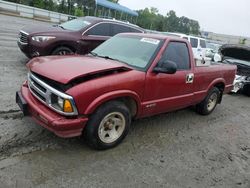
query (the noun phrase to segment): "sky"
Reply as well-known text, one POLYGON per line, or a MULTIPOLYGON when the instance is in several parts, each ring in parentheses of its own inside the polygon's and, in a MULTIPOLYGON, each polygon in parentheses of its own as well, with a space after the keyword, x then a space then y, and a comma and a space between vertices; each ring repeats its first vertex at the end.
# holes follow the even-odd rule
POLYGON ((162 15, 166 15, 168 11, 173 10, 176 12, 177 16, 185 16, 191 19, 198 20, 202 31, 203 30, 218 33, 225 34, 250 37, 250 0, 153 0, 120 0, 119 4, 126 6, 132 10, 136 10, 143 9, 147 7, 156 7, 162 15))

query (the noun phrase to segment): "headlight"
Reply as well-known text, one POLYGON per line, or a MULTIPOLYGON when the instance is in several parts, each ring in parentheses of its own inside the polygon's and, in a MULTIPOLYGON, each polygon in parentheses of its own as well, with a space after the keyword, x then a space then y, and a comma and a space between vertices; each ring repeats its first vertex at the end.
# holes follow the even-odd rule
POLYGON ((64 99, 63 99, 60 97, 58 97, 57 103, 60 108, 63 109, 64 105, 64 99))
POLYGON ((28 84, 30 92, 40 101, 46 105, 53 110, 60 114, 67 116, 73 116, 78 115, 78 111, 73 97, 54 88, 44 82, 37 77, 32 73, 28 71, 28 84))
POLYGON ((45 42, 56 38, 57 37, 51 36, 33 36, 32 39, 33 40, 37 42, 45 42))
POLYGON ((63 98, 58 96, 54 94, 51 94, 51 103, 52 107, 60 111, 67 113, 73 113, 74 111, 74 105, 72 103, 73 101, 69 99, 63 99, 63 98))

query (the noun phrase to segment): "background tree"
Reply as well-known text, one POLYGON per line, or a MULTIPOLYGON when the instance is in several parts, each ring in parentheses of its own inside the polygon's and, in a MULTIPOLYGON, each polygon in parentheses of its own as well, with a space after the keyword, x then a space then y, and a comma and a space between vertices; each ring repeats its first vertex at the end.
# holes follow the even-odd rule
POLYGON ((120 1, 118 0, 107 0, 114 3, 118 3, 120 1))
MULTIPOLYGON (((161 31, 174 32, 178 32, 188 34, 200 35, 200 27, 198 21, 190 19, 184 16, 178 17, 175 12, 176 11, 171 10, 164 16, 160 14, 158 9, 154 7, 150 7, 152 8, 147 8, 137 11, 139 15, 137 19, 138 20, 136 24, 146 29, 161 31)), ((35 7, 52 11, 56 11, 62 13, 78 16, 89 15, 95 15, 95 9, 96 7, 95 0, 7 0, 9 1, 23 4, 35 7)), ((118 3, 120 0, 108 0, 111 2, 118 3)), ((116 12, 117 17, 120 18, 122 13, 116 12)), ((114 11, 112 12, 111 16, 114 15, 114 11)), ((246 41, 242 41, 243 43, 246 41)), ((97 14, 98 16, 98 11, 97 14)), ((121 18, 124 19, 126 18, 121 18)))
POLYGON ((150 9, 148 8, 143 9, 145 10, 141 10, 137 11, 139 15, 137 24, 142 27, 147 29, 163 31, 163 27, 162 26, 164 17, 163 16, 159 14, 159 12, 157 8, 151 7, 150 9))
POLYGON ((66 0, 61 0, 59 3, 58 8, 58 12, 63 13, 65 13, 66 14, 68 10, 66 4, 67 4, 66 0))
POLYGON ((240 39, 239 44, 245 45, 247 40, 246 38, 242 38, 244 39, 240 39))
POLYGON ((137 24, 142 27, 146 29, 161 31, 173 32, 177 32, 181 33, 199 35, 200 33, 200 27, 198 21, 192 20, 186 17, 182 16, 183 17, 178 17, 175 12, 175 11, 172 10, 168 12, 166 16, 161 15, 158 10, 157 8, 151 7, 150 9, 146 8, 143 10, 139 10, 137 11, 139 15, 137 24))

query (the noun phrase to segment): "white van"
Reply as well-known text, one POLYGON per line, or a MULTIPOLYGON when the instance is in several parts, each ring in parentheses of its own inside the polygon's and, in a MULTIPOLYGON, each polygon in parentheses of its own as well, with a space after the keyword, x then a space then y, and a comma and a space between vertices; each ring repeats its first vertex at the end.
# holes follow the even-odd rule
POLYGON ((173 33, 163 32, 163 34, 175 36, 186 39, 189 41, 192 47, 193 52, 195 60, 196 59, 201 60, 205 60, 206 58, 206 43, 205 39, 189 35, 187 35, 179 33, 173 33))

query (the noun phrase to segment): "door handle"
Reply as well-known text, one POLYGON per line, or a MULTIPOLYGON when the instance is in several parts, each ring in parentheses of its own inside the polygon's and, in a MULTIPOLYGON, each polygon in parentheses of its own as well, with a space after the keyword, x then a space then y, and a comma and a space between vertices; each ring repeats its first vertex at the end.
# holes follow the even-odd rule
POLYGON ((193 83, 194 78, 194 74, 192 73, 190 73, 186 75, 186 83, 191 84, 189 83, 193 83))

